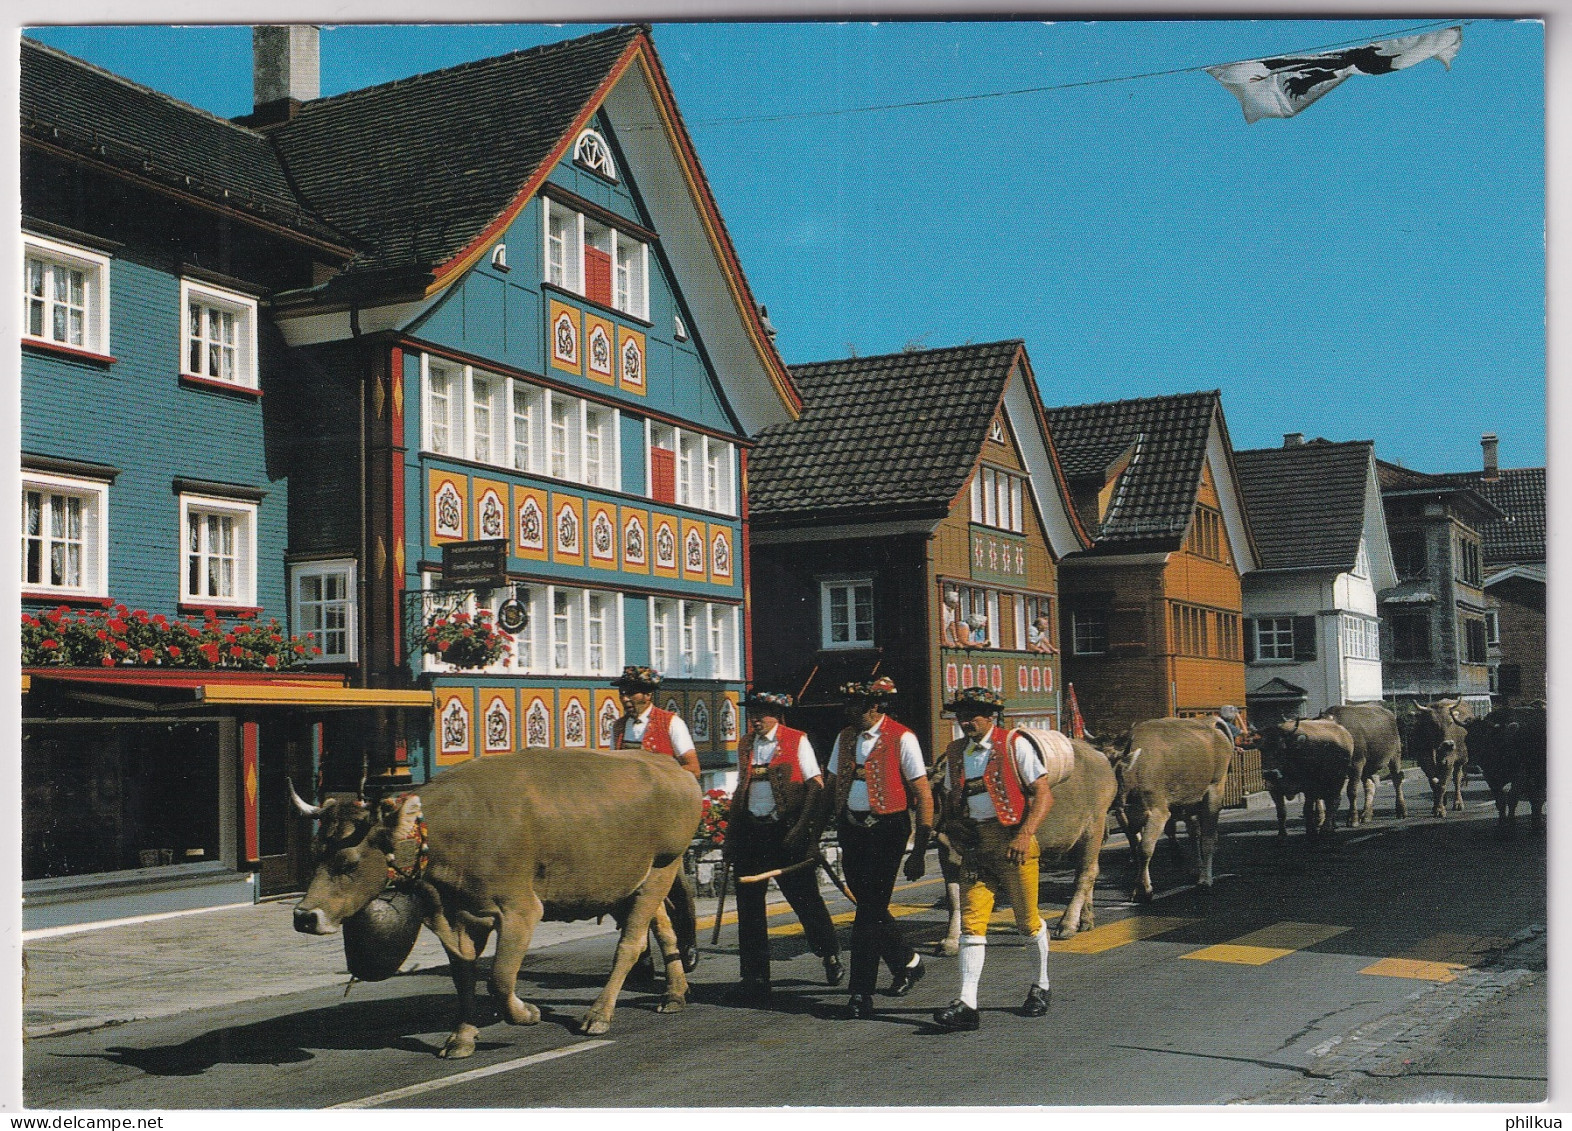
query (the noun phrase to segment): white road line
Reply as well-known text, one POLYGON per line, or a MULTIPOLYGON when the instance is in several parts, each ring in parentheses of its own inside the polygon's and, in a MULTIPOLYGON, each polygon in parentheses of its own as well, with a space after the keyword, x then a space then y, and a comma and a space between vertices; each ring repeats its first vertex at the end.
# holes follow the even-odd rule
POLYGON ((353 1101, 332 1105, 324 1110, 371 1108, 415 1096, 585 1051, 613 1044, 612 1040, 592 1040, 412 1085, 353 1101))
POLYGON ((217 911, 255 907, 253 900, 229 904, 196 908, 115 919, 95 921, 29 930, 22 933, 23 942, 101 929, 132 925, 217 911))

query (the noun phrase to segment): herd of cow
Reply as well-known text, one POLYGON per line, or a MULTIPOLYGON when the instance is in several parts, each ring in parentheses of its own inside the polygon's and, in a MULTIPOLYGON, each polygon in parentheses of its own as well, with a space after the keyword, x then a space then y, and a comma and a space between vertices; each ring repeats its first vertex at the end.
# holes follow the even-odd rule
MULTIPOLYGON (((655 931, 667 980, 658 1011, 676 1011, 687 1002, 681 946, 661 903, 679 873, 702 808, 696 778, 672 759, 635 752, 535 751, 477 760, 446 771, 414 793, 383 800, 294 801, 302 815, 318 820, 316 873, 294 914, 296 930, 317 935, 353 928, 360 953, 388 939, 366 980, 391 974, 410 952, 420 920, 437 935, 448 953, 460 1016, 439 1055, 464 1058, 476 1047, 476 964, 493 931, 498 939, 489 978, 491 995, 510 1024, 534 1024, 541 1012, 516 995, 517 974, 537 923, 612 916, 621 929, 611 976, 579 1024, 582 1033, 606 1032, 624 981, 655 931)), ((1507 707, 1473 719, 1456 699, 1416 708, 1403 725, 1383 704, 1335 706, 1318 719, 1292 719, 1249 735, 1262 752, 1263 775, 1277 808, 1279 836, 1287 836, 1286 802, 1302 795, 1306 834, 1314 840, 1330 835, 1345 790, 1351 827, 1371 819, 1376 780, 1384 775, 1395 784, 1397 818, 1406 816, 1401 761, 1405 752, 1433 788, 1435 817, 1460 808, 1464 769, 1477 764, 1491 790, 1503 830, 1511 830, 1519 800, 1529 803, 1535 828, 1542 827, 1546 782, 1545 706, 1507 707)), ((1060 939, 1095 925, 1092 895, 1110 814, 1124 831, 1134 852, 1136 900, 1152 900, 1151 859, 1157 842, 1182 819, 1189 825, 1199 886, 1210 888, 1217 827, 1235 745, 1209 720, 1163 718, 1139 723, 1124 737, 1100 747, 1076 738, 1074 768, 1054 789, 1054 804, 1036 833, 1045 860, 1067 861, 1075 870, 1075 890, 1053 934, 1060 939)), ((956 910, 940 952, 954 953, 961 921, 956 910)))

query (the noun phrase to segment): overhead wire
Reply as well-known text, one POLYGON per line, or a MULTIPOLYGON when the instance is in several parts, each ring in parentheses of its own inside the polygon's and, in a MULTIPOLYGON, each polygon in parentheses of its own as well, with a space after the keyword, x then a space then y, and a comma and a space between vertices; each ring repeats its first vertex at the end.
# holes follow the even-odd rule
POLYGON ((917 108, 1060 91, 1190 73, 1258 58, 1272 58, 1308 55, 1413 34, 1444 27, 1463 26, 1473 23, 1474 19, 1452 19, 1436 21, 1383 33, 1377 37, 1366 36, 1307 48, 1275 52, 1242 60, 1197 65, 1064 83, 864 106, 765 115, 687 120, 690 129, 712 126, 765 123, 833 117, 917 108))

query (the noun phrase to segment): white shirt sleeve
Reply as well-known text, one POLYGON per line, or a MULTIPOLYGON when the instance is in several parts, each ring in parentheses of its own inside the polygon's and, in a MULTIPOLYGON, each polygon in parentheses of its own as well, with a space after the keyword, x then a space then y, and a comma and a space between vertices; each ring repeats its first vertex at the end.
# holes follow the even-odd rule
POLYGON ((797 757, 802 777, 806 781, 820 774, 820 767, 808 737, 805 734, 799 743, 797 757))
POLYGON ((674 714, 671 719, 668 733, 675 753, 679 758, 695 751, 695 746, 687 725, 680 716, 674 714))
POLYGON ((923 761, 920 745, 915 733, 909 730, 902 735, 900 745, 900 765, 903 778, 908 781, 926 777, 927 769, 923 761))
POLYGON ((1024 736, 1017 734, 1012 743, 1012 753, 1019 779, 1026 786, 1046 775, 1046 770, 1036 750, 1024 736))

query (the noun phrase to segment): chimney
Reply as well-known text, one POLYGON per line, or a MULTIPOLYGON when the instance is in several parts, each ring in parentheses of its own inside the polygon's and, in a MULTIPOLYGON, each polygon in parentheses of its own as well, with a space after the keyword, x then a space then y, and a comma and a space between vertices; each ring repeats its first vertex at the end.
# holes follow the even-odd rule
POLYGON ((1284 448, 1296 447, 1304 444, 1304 434, 1301 432, 1284 433, 1283 444, 1284 448))
POLYGON ((240 122, 255 127, 263 127, 288 121, 303 104, 319 97, 319 27, 312 25, 259 25, 253 27, 253 70, 254 112, 240 122))
POLYGON ((1483 471, 1482 480, 1487 481, 1495 481, 1499 478, 1498 465, 1498 439, 1495 433, 1485 433, 1480 440, 1483 452, 1483 471))

